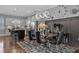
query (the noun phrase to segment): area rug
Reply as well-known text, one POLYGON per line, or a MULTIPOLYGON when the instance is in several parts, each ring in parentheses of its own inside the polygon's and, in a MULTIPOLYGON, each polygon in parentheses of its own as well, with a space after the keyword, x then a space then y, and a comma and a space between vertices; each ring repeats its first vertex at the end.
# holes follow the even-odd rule
POLYGON ((67 46, 63 44, 56 45, 54 44, 48 43, 44 44, 40 44, 34 41, 30 42, 24 41, 22 42, 17 42, 18 45, 22 48, 23 48, 26 53, 74 53, 74 49, 76 48, 68 46, 67 46))

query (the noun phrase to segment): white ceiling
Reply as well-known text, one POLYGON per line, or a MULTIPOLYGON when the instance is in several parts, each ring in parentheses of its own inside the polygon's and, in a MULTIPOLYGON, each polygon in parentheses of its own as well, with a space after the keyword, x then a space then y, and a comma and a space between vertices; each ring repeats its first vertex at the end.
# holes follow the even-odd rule
POLYGON ((0 5, 0 14, 4 15, 8 15, 19 16, 27 16, 31 15, 34 10, 45 10, 51 8, 56 7, 56 5, 0 5))

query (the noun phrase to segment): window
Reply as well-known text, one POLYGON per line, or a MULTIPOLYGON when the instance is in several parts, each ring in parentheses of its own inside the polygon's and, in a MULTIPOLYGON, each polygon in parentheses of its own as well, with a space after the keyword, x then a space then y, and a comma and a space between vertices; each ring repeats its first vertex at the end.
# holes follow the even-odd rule
POLYGON ((5 25, 4 21, 4 18, 2 17, 0 17, 0 34, 4 34, 5 32, 5 28, 4 23, 5 25))

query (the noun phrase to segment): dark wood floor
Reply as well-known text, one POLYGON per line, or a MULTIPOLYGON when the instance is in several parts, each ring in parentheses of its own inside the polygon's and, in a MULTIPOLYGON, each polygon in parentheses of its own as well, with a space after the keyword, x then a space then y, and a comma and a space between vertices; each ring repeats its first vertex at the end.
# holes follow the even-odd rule
POLYGON ((12 41, 11 37, 7 36, 9 37, 0 37, 0 53, 24 53, 24 50, 18 46, 15 42, 12 41))

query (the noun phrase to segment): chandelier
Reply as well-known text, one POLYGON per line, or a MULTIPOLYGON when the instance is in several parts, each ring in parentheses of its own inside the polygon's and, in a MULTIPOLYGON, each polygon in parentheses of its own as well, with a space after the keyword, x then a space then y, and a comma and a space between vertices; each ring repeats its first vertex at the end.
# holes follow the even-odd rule
POLYGON ((49 19, 51 17, 49 11, 46 11, 42 12, 35 14, 35 18, 38 19, 43 19, 44 18, 49 19))
POLYGON ((52 20, 53 16, 52 18, 51 15, 49 11, 47 10, 39 11, 41 10, 34 10, 33 13, 33 15, 26 17, 32 21, 40 21, 41 19, 44 20, 52 20))

